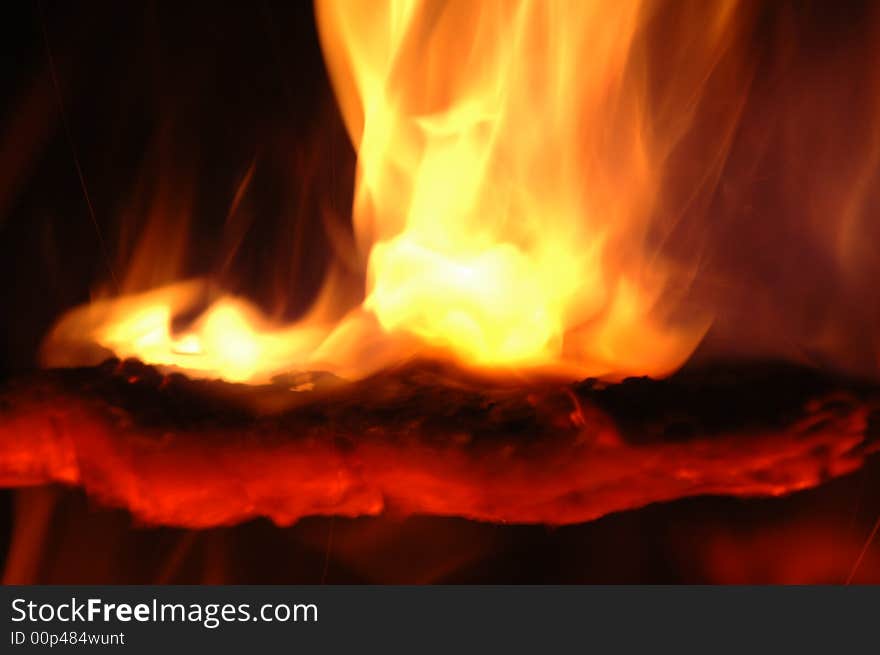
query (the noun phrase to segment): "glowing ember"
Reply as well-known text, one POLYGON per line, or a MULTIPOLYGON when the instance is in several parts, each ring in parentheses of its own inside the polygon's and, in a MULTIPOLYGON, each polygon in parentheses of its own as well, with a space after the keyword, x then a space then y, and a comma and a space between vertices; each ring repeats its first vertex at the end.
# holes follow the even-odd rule
MULTIPOLYGON (((870 425, 876 418, 876 399, 841 393, 814 397, 805 404, 790 400, 745 419, 728 408, 756 403, 724 386, 675 382, 635 382, 597 391, 548 385, 533 389, 494 387, 442 371, 387 371, 357 383, 333 386, 316 379, 314 392, 304 394, 288 387, 235 385, 163 377, 150 367, 134 364, 42 374, 17 383, 0 395, 0 486, 17 486, 55 482, 82 485, 92 497, 127 509, 146 522, 199 527, 235 523, 260 515, 285 525, 311 515, 371 516, 387 511, 455 516, 492 522, 570 524, 651 503, 698 495, 778 496, 809 488, 859 469, 879 445, 870 425), (695 424, 721 422, 723 426, 684 436, 669 432, 666 415, 682 404, 693 407, 695 424), (643 404, 664 398, 659 415, 643 404), (623 404, 620 418, 602 408, 623 404)), ((765 393, 766 381, 753 393, 765 393)))

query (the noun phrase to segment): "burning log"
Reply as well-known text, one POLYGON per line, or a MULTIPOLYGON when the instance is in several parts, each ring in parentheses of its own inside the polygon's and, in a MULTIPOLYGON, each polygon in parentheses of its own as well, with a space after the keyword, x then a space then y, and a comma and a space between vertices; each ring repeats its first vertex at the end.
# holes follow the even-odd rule
POLYGON ((352 383, 319 373, 287 376, 261 387, 190 379, 133 361, 111 360, 98 367, 44 371, 11 382, 0 394, 0 484, 10 487, 51 483, 78 485, 105 504, 126 507, 142 522, 197 527, 236 523, 260 515, 284 525, 310 515, 370 516, 386 511, 460 516, 483 521, 564 524, 588 521, 612 512, 694 495, 772 496, 790 493, 854 471, 880 446, 880 388, 803 369, 771 365, 684 371, 666 380, 632 379, 610 386, 591 380, 573 385, 542 383, 498 384, 437 364, 413 363, 352 383))

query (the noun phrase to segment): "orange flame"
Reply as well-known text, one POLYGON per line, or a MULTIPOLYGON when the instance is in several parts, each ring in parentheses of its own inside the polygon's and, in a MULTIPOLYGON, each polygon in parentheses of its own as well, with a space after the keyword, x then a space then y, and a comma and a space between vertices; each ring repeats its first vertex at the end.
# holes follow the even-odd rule
MULTIPOLYGON (((490 368, 540 369, 573 377, 669 373, 685 362, 712 320, 709 310, 682 312, 678 306, 694 272, 692 264, 667 261, 660 246, 667 229, 657 211, 667 161, 686 131, 708 81, 744 23, 732 2, 689 5, 689 21, 671 82, 660 89, 650 87, 646 40, 654 5, 634 0, 619 2, 389 2, 367 4, 316 2, 316 13, 324 53, 346 125, 359 153, 353 219, 367 277, 363 303, 346 314, 334 306, 335 281, 329 281, 314 311, 293 326, 272 325, 254 306, 239 298, 220 297, 182 334, 172 330, 173 319, 204 301, 204 288, 192 281, 97 303, 64 316, 47 341, 44 359, 49 366, 84 362, 83 341, 95 349, 183 370, 192 375, 258 382, 284 370, 320 367, 354 378, 412 354, 442 352, 468 365, 490 368)), ((720 162, 739 107, 734 102, 717 120, 717 136, 708 143, 720 162)))
MULTIPOLYGON (((356 7, 318 1, 317 14, 326 56, 347 126, 358 149, 359 173, 354 212, 357 232, 370 249, 367 307, 387 332, 408 331, 433 344, 451 349, 466 361, 489 365, 563 365, 584 374, 665 374, 682 364, 709 325, 706 315, 677 326, 666 320, 670 287, 686 282, 646 244, 664 161, 676 137, 655 134, 647 111, 639 48, 648 13, 640 2, 392 3, 356 7)), ((694 57, 713 54, 729 42, 733 14, 729 3, 713 7, 708 38, 694 57)), ((674 94, 701 90, 686 83, 674 94)))

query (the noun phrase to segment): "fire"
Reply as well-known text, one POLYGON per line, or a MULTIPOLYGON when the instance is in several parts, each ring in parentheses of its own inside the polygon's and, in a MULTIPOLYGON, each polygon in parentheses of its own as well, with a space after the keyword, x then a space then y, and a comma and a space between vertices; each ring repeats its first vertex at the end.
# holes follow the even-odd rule
MULTIPOLYGON (((361 304, 328 314, 334 287, 329 281, 318 307, 293 326, 275 325, 247 300, 223 296, 204 304, 206 283, 181 283, 92 303, 65 316, 47 340, 44 360, 49 364, 83 363, 83 342, 118 355, 186 371, 189 375, 258 382, 282 371, 316 367, 355 377, 418 353, 450 357, 472 367, 551 371, 573 377, 669 374, 683 363, 706 332, 713 312, 706 307, 684 313, 680 306, 696 264, 666 259, 660 246, 668 227, 658 209, 668 158, 684 135, 708 81, 744 23, 731 2, 692 6, 675 81, 653 89, 646 41, 655 6, 644 2, 425 2, 337 3, 317 1, 316 13, 323 50, 342 114, 359 159, 352 219, 366 277, 361 304), (184 330, 173 329, 176 319, 196 306, 204 311, 184 330)), ((718 137, 708 145, 723 160, 725 138, 736 121, 736 103, 718 121, 718 137)))
MULTIPOLYGON (((648 13, 640 2, 388 3, 359 7, 319 1, 317 13, 326 56, 350 134, 358 149, 359 175, 353 215, 358 232, 371 246, 366 303, 387 332, 402 330, 457 353, 464 361, 490 365, 566 364, 592 374, 668 373, 682 363, 706 329, 705 317, 680 326, 669 325, 658 313, 674 274, 645 244, 667 142, 654 138, 644 99, 644 79, 637 74, 639 37, 648 13)), ((727 6, 720 4, 714 49, 724 44, 727 6)))

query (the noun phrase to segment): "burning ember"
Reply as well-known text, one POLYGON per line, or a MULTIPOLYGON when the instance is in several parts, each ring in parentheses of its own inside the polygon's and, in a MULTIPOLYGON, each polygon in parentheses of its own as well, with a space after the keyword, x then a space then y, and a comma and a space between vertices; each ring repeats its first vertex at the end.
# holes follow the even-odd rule
MULTIPOLYGON (((288 277, 240 285, 232 271, 254 219, 263 159, 255 153, 232 189, 223 222, 212 274, 194 274, 187 255, 201 236, 183 165, 173 166, 173 129, 162 127, 153 166, 160 176, 141 183, 119 220, 117 260, 107 255, 108 281, 90 300, 61 314, 40 347, 43 371, 13 376, 0 393, 0 484, 10 487, 62 483, 150 524, 206 529, 264 517, 285 527, 309 516, 441 515, 495 523, 567 525, 691 496, 780 497, 859 471, 878 449, 880 325, 877 195, 880 167, 880 74, 863 63, 879 56, 880 14, 873 8, 847 23, 852 39, 817 29, 828 21, 797 9, 743 2, 547 1, 346 3, 316 0, 314 14, 323 62, 356 163, 352 184, 327 194, 351 193, 350 210, 300 208, 293 236, 267 255, 288 277), (264 300, 309 285, 316 290, 293 312, 264 300), (311 267, 301 225, 316 225, 326 242, 311 267)), ((303 189, 319 188, 319 164, 297 167, 303 189)), ((313 131, 318 159, 326 164, 321 130, 313 131)), ((46 33, 54 91, 63 98, 46 33)), ((726 568, 726 580, 749 579, 740 569, 726 568)), ((104 251, 104 235, 89 200, 89 210, 104 251)), ((713 540, 719 553, 738 541, 713 540)), ((84 194, 87 183, 72 148, 84 194)))
POLYGON ((859 389, 822 395, 831 381, 784 369, 743 373, 732 386, 724 371, 683 376, 668 384, 636 379, 610 388, 593 382, 571 387, 501 387, 451 371, 422 365, 384 372, 358 383, 343 384, 334 379, 292 380, 293 389, 277 385, 258 387, 192 382, 180 376, 166 378, 139 363, 110 363, 98 369, 72 370, 22 383, 5 397, 11 407, 0 426, 0 481, 13 485, 55 482, 82 485, 97 498, 127 508, 145 522, 204 528, 264 515, 283 525, 316 514, 373 515, 388 509, 410 513, 450 515, 486 521, 561 524, 576 523, 654 502, 702 494, 779 496, 858 470, 868 455, 880 448, 876 426, 880 409, 880 393, 859 389), (768 402, 759 398, 781 381, 792 387, 788 394, 768 402), (745 398, 736 385, 750 385, 745 398))

